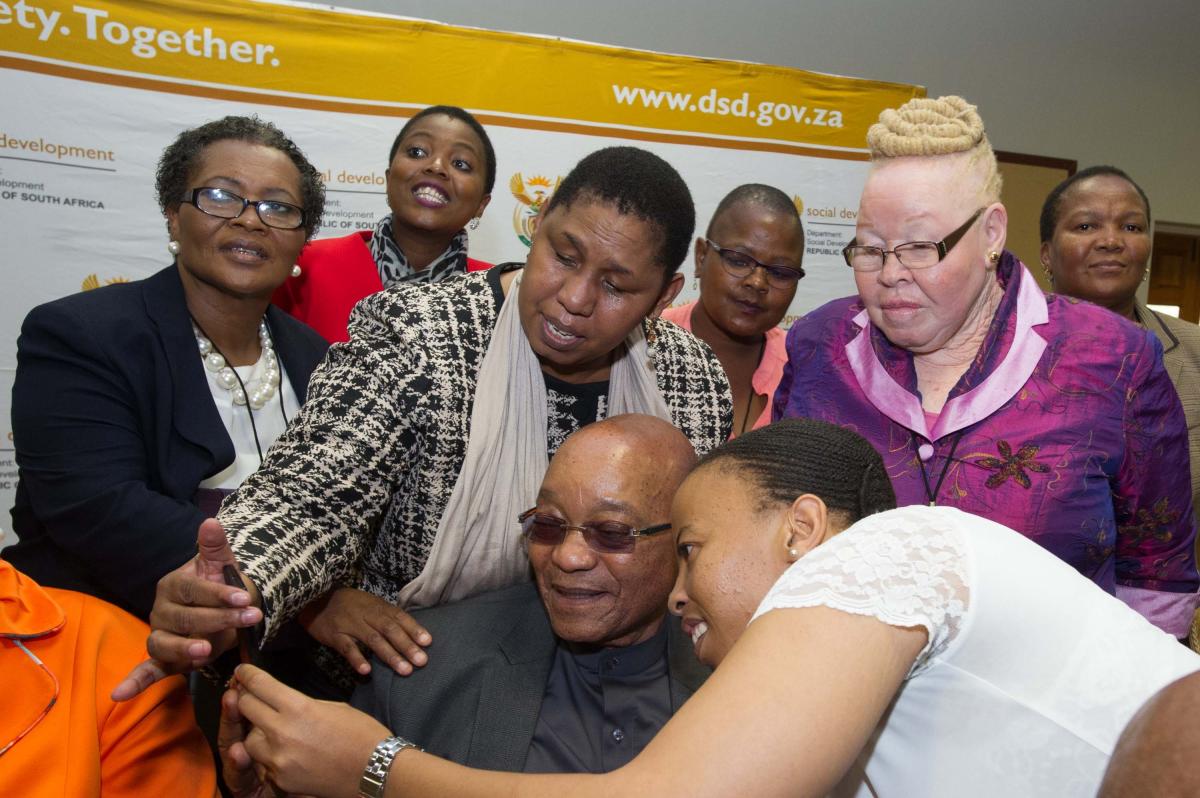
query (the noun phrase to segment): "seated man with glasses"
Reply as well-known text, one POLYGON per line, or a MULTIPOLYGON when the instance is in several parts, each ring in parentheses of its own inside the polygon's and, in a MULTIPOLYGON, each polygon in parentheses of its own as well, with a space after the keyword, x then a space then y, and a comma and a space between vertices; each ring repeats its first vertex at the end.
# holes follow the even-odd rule
POLYGON ((734 406, 733 437, 771 422, 772 399, 786 363, 785 334, 778 326, 794 298, 798 281, 805 275, 802 265, 805 243, 803 226, 793 201, 779 189, 763 184, 745 184, 734 189, 720 201, 703 238, 697 238, 694 248, 695 276, 701 293, 698 300, 663 311, 662 318, 688 330, 708 344, 716 354, 730 383, 734 406))
POLYGON ((957 97, 914 100, 899 109, 885 111, 867 135, 873 159, 861 197, 854 239, 843 250, 859 295, 833 301, 796 322, 786 338, 788 362, 775 399, 775 418, 807 417, 839 424, 863 434, 882 455, 900 504, 947 504, 994 521, 1028 536, 1176 637, 1187 636, 1198 584, 1186 428, 1181 406, 1162 362, 1162 347, 1154 336, 1091 304, 1042 292, 1026 267, 1005 248, 1007 222, 995 157, 974 107, 957 97))
POLYGON ((372 682, 359 688, 352 703, 375 717, 395 733, 440 756, 474 767, 523 772, 608 772, 632 760, 708 675, 709 670, 698 662, 676 619, 667 615, 667 599, 676 579, 677 557, 668 514, 675 491, 695 461, 694 451, 682 433, 665 421, 644 415, 622 415, 595 423, 570 435, 552 460, 533 507, 514 520, 513 533, 524 535, 535 581, 413 614, 438 642, 428 664, 405 677, 386 667, 372 667, 372 682))

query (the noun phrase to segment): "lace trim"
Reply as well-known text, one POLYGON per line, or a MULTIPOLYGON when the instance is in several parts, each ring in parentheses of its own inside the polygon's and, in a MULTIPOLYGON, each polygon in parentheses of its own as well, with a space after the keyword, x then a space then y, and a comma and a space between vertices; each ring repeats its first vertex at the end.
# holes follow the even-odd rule
POLYGON ((917 675, 954 642, 962 628, 969 602, 967 549, 963 535, 955 523, 956 510, 912 506, 877 514, 857 523, 792 565, 770 590, 754 615, 754 619, 774 609, 823 606, 849 613, 873 617, 893 627, 925 627, 929 638, 910 670, 907 679, 917 675))

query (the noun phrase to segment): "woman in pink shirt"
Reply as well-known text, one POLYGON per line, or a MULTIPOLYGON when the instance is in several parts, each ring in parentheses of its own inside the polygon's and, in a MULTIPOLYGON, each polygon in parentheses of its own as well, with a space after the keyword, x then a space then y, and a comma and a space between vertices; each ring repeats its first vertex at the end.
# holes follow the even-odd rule
POLYGON ((700 299, 664 311, 661 317, 692 332, 714 350, 731 384, 734 406, 733 437, 771 422, 772 399, 786 363, 785 334, 778 326, 792 301, 798 280, 803 277, 804 231, 792 199, 775 187, 759 184, 746 184, 734 189, 720 201, 705 235, 694 243, 695 277, 700 281, 700 299))

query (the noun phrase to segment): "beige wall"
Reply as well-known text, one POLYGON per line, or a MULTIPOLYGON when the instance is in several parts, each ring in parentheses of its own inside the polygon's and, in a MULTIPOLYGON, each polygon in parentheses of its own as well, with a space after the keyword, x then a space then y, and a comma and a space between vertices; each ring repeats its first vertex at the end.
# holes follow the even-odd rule
POLYGON ((1040 247, 1039 217, 1043 202, 1051 189, 1068 176, 1066 169, 1001 161, 999 166, 1003 181, 1002 200, 1009 214, 1006 248, 1015 253, 1037 278, 1043 290, 1051 290, 1048 281, 1039 259, 1040 247))

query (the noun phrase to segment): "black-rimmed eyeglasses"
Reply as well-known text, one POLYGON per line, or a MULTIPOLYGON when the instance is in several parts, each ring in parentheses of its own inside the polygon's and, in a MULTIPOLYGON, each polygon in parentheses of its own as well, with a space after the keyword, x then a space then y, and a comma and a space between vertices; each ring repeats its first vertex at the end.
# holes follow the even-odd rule
POLYGON ((908 269, 920 269, 932 267, 943 260, 980 216, 986 208, 980 207, 964 224, 957 228, 940 241, 916 241, 901 243, 889 251, 878 247, 857 244, 856 239, 852 240, 842 251, 847 265, 857 272, 870 272, 882 270, 887 254, 894 254, 899 262, 908 269))
POLYGON ((194 205, 201 212, 218 218, 233 219, 240 217, 247 206, 253 206, 260 220, 267 226, 279 229, 290 230, 299 228, 305 224, 305 213, 301 207, 288 203, 272 200, 249 200, 225 189, 213 187, 202 187, 193 189, 183 202, 194 205))
POLYGON ((710 250, 715 250, 724 269, 731 275, 740 279, 746 277, 757 268, 763 269, 769 285, 775 288, 788 289, 794 286, 806 274, 802 268, 779 265, 764 264, 747 254, 736 250, 725 248, 706 238, 705 243, 710 250))
POLYGON ((571 529, 580 531, 589 547, 599 553, 628 553, 633 551, 638 537, 653 535, 671 529, 671 523, 660 524, 638 529, 623 523, 612 521, 589 522, 581 525, 572 525, 558 517, 538 512, 536 506, 520 514, 517 519, 527 540, 532 544, 559 545, 571 529))

